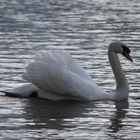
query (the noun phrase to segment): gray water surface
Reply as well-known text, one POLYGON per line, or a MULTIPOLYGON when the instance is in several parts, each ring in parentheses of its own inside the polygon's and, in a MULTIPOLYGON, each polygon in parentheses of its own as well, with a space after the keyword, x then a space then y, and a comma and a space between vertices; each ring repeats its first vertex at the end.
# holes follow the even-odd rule
POLYGON ((5 140, 16 140, 23 139, 36 140, 40 139, 55 140, 87 140, 98 139, 107 140, 112 139, 135 140, 140 138, 140 91, 139 87, 140 83, 140 52, 139 48, 140 44, 140 0, 128 0, 124 1, 120 0, 69 0, 71 1, 63 0, 0 0, 0 88, 1 90, 13 87, 20 83, 26 82, 21 78, 21 74, 25 71, 27 64, 32 61, 34 56, 40 51, 45 51, 51 49, 64 49, 70 52, 75 59, 89 74, 100 86, 109 92, 114 91, 116 84, 108 61, 107 52, 108 45, 111 41, 120 40, 127 44, 131 50, 134 62, 131 63, 121 56, 120 57, 121 62, 129 83, 130 89, 130 95, 128 101, 120 101, 116 102, 112 101, 86 102, 75 102, 67 101, 55 102, 34 98, 27 98, 29 99, 7 97, 1 93, 0 98, 0 139, 5 140))

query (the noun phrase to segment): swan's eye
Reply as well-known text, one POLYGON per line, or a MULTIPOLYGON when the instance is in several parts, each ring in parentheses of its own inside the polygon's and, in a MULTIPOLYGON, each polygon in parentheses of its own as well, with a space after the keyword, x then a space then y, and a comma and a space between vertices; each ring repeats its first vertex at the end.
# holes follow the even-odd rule
POLYGON ((132 62, 133 62, 133 61, 130 55, 130 50, 127 46, 123 45, 122 46, 123 50, 122 55, 126 57, 126 58, 132 62))
POLYGON ((128 54, 131 52, 129 48, 124 45, 122 45, 123 50, 123 54, 124 52, 128 54))

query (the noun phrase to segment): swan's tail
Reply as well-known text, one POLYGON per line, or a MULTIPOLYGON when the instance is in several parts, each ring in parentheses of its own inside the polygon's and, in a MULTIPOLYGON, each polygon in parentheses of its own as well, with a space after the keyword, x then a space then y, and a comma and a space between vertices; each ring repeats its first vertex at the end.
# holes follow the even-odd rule
POLYGON ((38 93, 37 94, 37 90, 36 86, 32 85, 34 84, 27 83, 25 84, 20 85, 15 88, 13 88, 5 90, 0 90, 0 92, 5 94, 6 96, 17 97, 36 97, 38 93))
POLYGON ((28 97, 38 97, 38 93, 36 91, 32 92, 27 96, 22 95, 18 93, 14 93, 8 90, 0 90, 0 93, 2 93, 6 95, 6 96, 15 97, 25 97, 23 98, 28 97))
POLYGON ((12 91, 6 90, 0 90, 0 93, 3 93, 7 96, 14 97, 18 97, 19 96, 18 93, 12 93, 12 91))

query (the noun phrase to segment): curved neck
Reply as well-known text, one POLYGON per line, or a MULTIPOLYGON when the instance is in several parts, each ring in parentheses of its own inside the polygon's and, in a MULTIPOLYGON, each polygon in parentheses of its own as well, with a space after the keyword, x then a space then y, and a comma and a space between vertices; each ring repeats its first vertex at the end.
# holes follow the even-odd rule
POLYGON ((109 48, 108 53, 109 60, 114 74, 116 81, 116 85, 117 83, 116 88, 116 98, 119 99, 123 99, 128 98, 129 89, 127 80, 121 66, 119 59, 117 55, 113 50, 109 48))

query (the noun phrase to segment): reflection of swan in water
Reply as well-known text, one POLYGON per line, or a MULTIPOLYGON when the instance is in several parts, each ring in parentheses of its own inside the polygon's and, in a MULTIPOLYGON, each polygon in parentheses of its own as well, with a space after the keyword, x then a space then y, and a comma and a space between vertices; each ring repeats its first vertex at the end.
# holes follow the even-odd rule
POLYGON ((37 93, 37 97, 53 100, 64 100, 68 99, 75 100, 82 100, 86 101, 95 100, 119 100, 126 99, 128 98, 129 90, 128 83, 119 61, 117 54, 120 53, 124 56, 131 61, 130 52, 129 48, 123 43, 119 42, 114 42, 109 45, 108 54, 110 63, 115 76, 116 82, 117 84, 116 89, 116 93, 112 94, 110 94, 101 89, 82 68, 75 62, 71 56, 71 55, 64 51, 59 51, 57 50, 53 51, 49 51, 46 53, 42 54, 36 58, 35 62, 31 63, 27 68, 27 72, 23 75, 23 78, 30 82, 30 83, 11 90, 6 91, 8 95, 12 95, 24 97, 28 97, 29 96, 33 93, 37 93))
POLYGON ((72 126, 71 122, 74 121, 74 118, 84 118, 89 117, 89 109, 93 109, 96 108, 96 104, 92 103, 94 102, 90 102, 88 103, 67 101, 53 102, 48 101, 39 99, 37 98, 30 98, 24 109, 25 114, 24 116, 26 120, 32 120, 32 121, 34 125, 30 126, 30 125, 27 125, 28 128, 31 127, 32 129, 40 127, 41 128, 51 129, 55 129, 59 130, 59 131, 64 129, 75 128, 77 124, 73 124, 72 126))
MULTIPOLYGON (((109 134, 110 137, 117 139, 117 137, 116 133, 126 125, 122 123, 124 122, 123 121, 126 116, 127 110, 125 110, 129 108, 129 105, 128 100, 124 100, 122 101, 117 101, 115 102, 116 108, 116 112, 115 113, 111 118, 111 126, 107 129, 110 129, 112 133, 109 134), (115 136, 114 134, 115 132, 115 136)), ((118 136, 119 138, 120 140, 120 135, 118 136)))
MULTIPOLYGON (((104 121, 106 118, 108 116, 108 118, 112 118, 110 119, 111 125, 108 129, 110 129, 112 131, 112 137, 113 137, 113 133, 117 133, 121 127, 123 127, 122 121, 125 118, 126 111, 124 110, 124 107, 125 107, 125 109, 128 108, 128 102, 127 101, 122 101, 122 102, 118 101, 115 104, 116 105, 116 112, 113 113, 113 116, 107 115, 106 117, 102 116, 106 110, 108 112, 108 109, 107 110, 105 108, 100 106, 101 104, 106 104, 106 102, 71 102, 72 101, 51 102, 49 101, 41 100, 36 98, 35 99, 29 99, 24 109, 25 114, 23 114, 28 123, 30 119, 33 122, 34 125, 27 125, 28 128, 35 129, 39 127, 39 128, 46 128, 46 129, 64 130, 69 128, 84 127, 86 129, 86 128, 96 130, 96 129, 99 130, 100 129, 100 127, 105 127, 108 126, 108 121, 106 125, 104 124, 104 121), (98 105, 99 105, 99 108, 98 105)), ((111 104, 115 102, 111 102, 111 104)))

